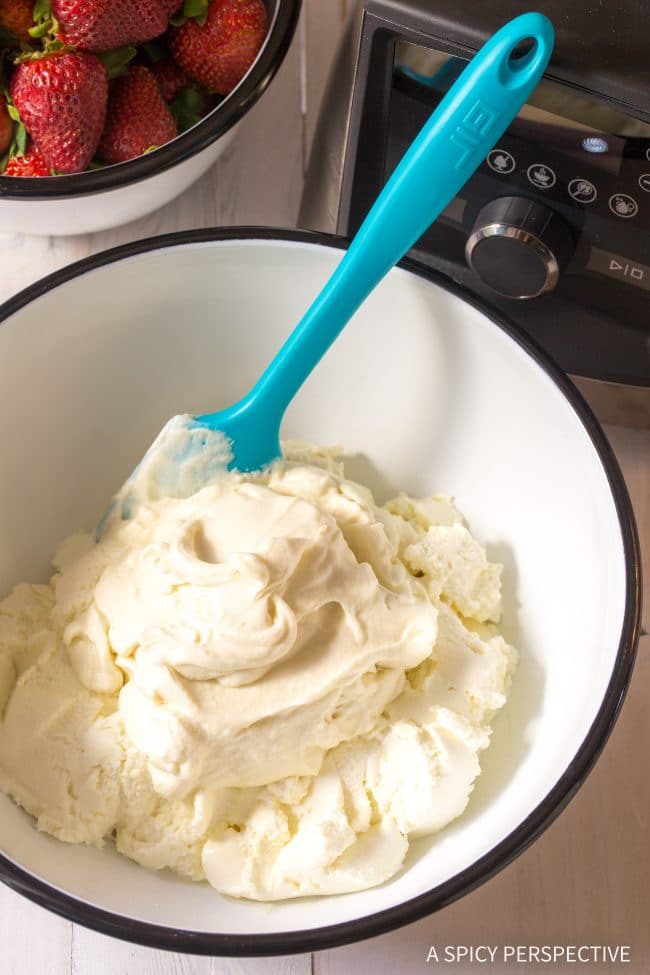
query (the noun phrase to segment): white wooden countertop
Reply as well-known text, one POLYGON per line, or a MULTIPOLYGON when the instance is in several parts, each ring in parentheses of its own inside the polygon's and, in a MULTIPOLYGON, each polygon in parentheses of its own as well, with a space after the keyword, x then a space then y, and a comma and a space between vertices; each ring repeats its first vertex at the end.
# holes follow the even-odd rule
MULTIPOLYGON (((344 948, 308 955, 271 959, 212 959, 165 953, 112 940, 50 914, 0 884, 0 975, 295 975, 384 975, 422 973, 436 969, 470 975, 485 970, 497 975, 522 975, 532 972, 650 973, 650 779, 648 775, 650 735, 650 635, 641 638, 635 673, 622 714, 598 764, 567 809, 531 848, 491 881, 447 909, 389 935, 344 948), (545 965, 502 960, 506 945, 590 945, 629 946, 630 962, 545 965), (446 947, 496 946, 495 962, 426 963, 432 945, 441 957, 446 947)), ((329 61, 346 11, 347 0, 306 0, 298 32, 284 65, 267 93, 243 121, 235 143, 200 182, 163 210, 133 224, 103 233, 73 238, 38 238, 0 233, 0 301, 53 270, 92 253, 123 242, 192 227, 240 224, 295 226, 305 161, 329 61)), ((605 428, 622 468, 633 500, 646 565, 650 554, 650 432, 616 427, 605 428)), ((650 598, 645 599, 644 623, 648 633, 650 598)))

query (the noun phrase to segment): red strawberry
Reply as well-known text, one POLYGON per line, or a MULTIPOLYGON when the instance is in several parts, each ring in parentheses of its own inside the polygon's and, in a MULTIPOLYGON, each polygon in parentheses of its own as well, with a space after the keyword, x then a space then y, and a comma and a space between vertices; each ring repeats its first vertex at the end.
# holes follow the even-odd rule
POLYGON ((52 0, 52 14, 58 22, 60 30, 59 36, 65 43, 86 51, 103 52, 129 44, 135 45, 155 38, 167 29, 172 0, 86 0, 52 0))
POLYGON ((154 75, 147 67, 134 66, 126 76, 117 78, 112 82, 105 127, 97 153, 106 163, 119 163, 141 155, 153 146, 159 147, 177 136, 177 128, 169 109, 163 98, 154 75))
POLYGON ((170 58, 165 58, 152 65, 151 70, 155 76, 163 97, 167 102, 171 102, 181 89, 188 87, 191 83, 191 81, 179 66, 170 58))
POLYGON ((7 110, 5 97, 0 92, 0 156, 3 156, 9 148, 13 140, 14 126, 13 122, 7 110))
POLYGON ((32 39, 27 31, 34 26, 33 13, 34 0, 0 0, 0 27, 16 36, 19 41, 29 43, 32 39))
POLYGON ((16 67, 11 79, 11 97, 28 132, 51 168, 62 173, 80 172, 87 168, 95 153, 104 124, 108 95, 108 83, 104 66, 96 56, 84 53, 56 52, 35 60, 24 61, 16 67))
POLYGON ((188 19, 181 27, 171 29, 170 48, 173 57, 189 77, 203 86, 221 94, 227 94, 236 86, 254 61, 266 35, 268 19, 266 9, 262 0, 210 0, 205 25, 200 25, 196 19, 188 19))
POLYGON ((7 176, 28 177, 43 177, 51 175, 51 170, 46 161, 41 151, 32 145, 29 145, 27 153, 23 156, 15 156, 9 159, 3 174, 7 176))

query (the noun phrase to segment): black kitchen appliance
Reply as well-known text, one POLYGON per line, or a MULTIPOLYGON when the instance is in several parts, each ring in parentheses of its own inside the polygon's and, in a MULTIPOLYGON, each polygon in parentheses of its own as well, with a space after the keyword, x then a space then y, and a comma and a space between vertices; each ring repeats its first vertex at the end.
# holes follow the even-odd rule
MULTIPOLYGON (((556 46, 547 73, 530 100, 459 195, 419 241, 410 256, 446 274, 527 330, 597 400, 602 419, 618 419, 601 392, 611 393, 611 403, 624 404, 627 422, 650 426, 650 0, 623 0, 609 4, 584 0, 540 0, 533 6, 551 18, 556 30, 556 46)), ((498 26, 530 6, 506 0, 360 0, 350 17, 325 93, 311 154, 300 218, 301 226, 352 236, 404 151, 467 60, 498 26)))

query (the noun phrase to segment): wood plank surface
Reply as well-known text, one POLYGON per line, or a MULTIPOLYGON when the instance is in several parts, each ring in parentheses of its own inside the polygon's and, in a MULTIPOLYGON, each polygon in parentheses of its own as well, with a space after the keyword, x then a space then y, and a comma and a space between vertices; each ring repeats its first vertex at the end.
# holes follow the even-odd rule
POLYGON ((70 975, 73 927, 71 923, 37 906, 0 883, 0 972, 5 975, 70 975))
POLYGON ((155 950, 112 939, 74 925, 72 944, 72 962, 71 975, 311 975, 311 959, 309 955, 268 959, 209 958, 155 950))
POLYGON ((139 975, 213 975, 213 959, 154 950, 103 936, 74 924, 73 930, 71 961, 71 975, 130 975, 135 972, 139 975))

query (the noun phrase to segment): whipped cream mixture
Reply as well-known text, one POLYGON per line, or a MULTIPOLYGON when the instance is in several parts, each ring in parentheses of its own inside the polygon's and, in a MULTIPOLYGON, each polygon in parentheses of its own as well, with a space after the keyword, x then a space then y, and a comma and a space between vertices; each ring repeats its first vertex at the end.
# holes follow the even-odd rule
POLYGON ((130 482, 130 520, 110 516, 100 535, 76 535, 64 542, 53 561, 56 571, 49 585, 19 585, 0 605, 0 787, 36 818, 38 827, 65 841, 100 845, 112 837, 119 851, 150 868, 169 868, 232 896, 268 900, 358 890, 381 883, 401 868, 411 838, 439 830, 463 811, 480 770, 478 755, 489 743, 491 718, 504 703, 516 653, 494 629, 500 615, 500 566, 490 563, 448 498, 400 498, 379 507, 367 489, 344 478, 342 468, 328 452, 294 447, 286 459, 261 474, 242 475, 215 468, 207 485, 188 497, 163 497, 147 488, 134 501, 134 484, 146 474, 146 463, 130 482))

